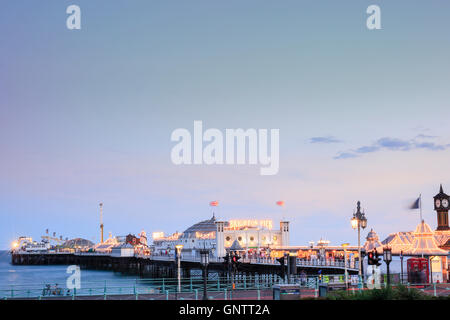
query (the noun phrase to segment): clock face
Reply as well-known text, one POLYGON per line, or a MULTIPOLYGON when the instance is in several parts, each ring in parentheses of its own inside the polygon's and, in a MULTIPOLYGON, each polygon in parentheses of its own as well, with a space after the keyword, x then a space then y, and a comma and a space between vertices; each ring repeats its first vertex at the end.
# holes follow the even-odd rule
POLYGON ((449 201, 447 199, 443 199, 442 202, 443 207, 447 208, 449 204, 449 201))
POLYGON ((441 203, 439 199, 438 198, 435 202, 435 206, 437 207, 441 207, 440 206, 441 203))

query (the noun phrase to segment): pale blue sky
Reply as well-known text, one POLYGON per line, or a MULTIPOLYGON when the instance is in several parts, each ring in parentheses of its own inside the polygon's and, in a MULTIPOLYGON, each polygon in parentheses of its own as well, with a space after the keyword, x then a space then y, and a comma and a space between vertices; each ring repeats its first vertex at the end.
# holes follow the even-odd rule
POLYGON ((281 216, 274 201, 286 200, 285 214, 292 222, 292 244, 302 244, 324 237, 336 244, 356 241, 356 235, 350 228, 349 220, 358 199, 365 208, 370 225, 384 238, 389 232, 414 229, 419 216, 405 209, 406 203, 422 192, 424 199, 424 218, 434 227, 436 222, 431 199, 442 182, 450 193, 449 157, 450 45, 449 3, 441 1, 282 1, 106 1, 8 1, 3 2, 0 14, 0 214, 0 248, 6 248, 15 237, 22 235, 40 236, 46 228, 70 238, 79 236, 98 241, 98 202, 104 202, 105 230, 117 235, 159 230, 168 232, 181 231, 195 222, 210 217, 209 200, 219 200, 221 218, 255 217, 262 218, 281 216), (192 130, 193 120, 202 120, 205 128, 280 128, 280 173, 274 177, 259 176, 259 167, 213 166, 176 167, 170 162, 171 132, 180 127, 192 130), (77 3, 82 9, 82 31, 66 30, 66 6, 77 3), (366 6, 375 3, 381 6, 382 30, 369 31, 366 27, 366 6))

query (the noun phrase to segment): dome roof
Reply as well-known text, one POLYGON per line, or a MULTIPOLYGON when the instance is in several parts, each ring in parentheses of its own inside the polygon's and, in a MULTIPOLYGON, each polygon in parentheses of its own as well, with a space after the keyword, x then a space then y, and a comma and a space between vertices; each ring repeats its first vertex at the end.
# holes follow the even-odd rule
POLYGON ((371 229, 366 238, 367 241, 366 242, 363 247, 367 251, 372 251, 373 249, 377 249, 378 247, 382 247, 382 244, 379 240, 379 238, 376 232, 372 229, 371 229))
MULTIPOLYGON (((207 233, 216 231, 216 226, 215 222, 217 221, 214 215, 211 219, 207 220, 201 221, 193 225, 184 231, 181 237, 182 238, 195 238, 196 236, 196 232, 207 233)), ((225 223, 226 227, 228 223, 225 223)))
POLYGON ((64 242, 62 246, 65 248, 88 247, 92 247, 95 244, 88 240, 80 238, 76 238, 74 239, 68 240, 64 242))
POLYGON ((376 232, 372 229, 371 230, 368 234, 366 240, 369 241, 379 241, 379 238, 376 232))

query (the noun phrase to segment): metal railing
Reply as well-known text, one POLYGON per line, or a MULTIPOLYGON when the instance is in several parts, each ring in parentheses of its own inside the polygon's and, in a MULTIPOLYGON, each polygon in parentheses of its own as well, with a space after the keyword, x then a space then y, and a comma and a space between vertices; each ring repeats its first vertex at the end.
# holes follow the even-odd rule
MULTIPOLYGON (((81 288, 70 290, 66 288, 47 284, 28 284, 4 286, 0 287, 0 299, 7 299, 108 299, 108 297, 115 299, 148 299, 152 300, 159 299, 201 299, 203 295, 203 279, 199 277, 181 279, 181 291, 177 292, 178 279, 171 278, 133 279, 135 280, 123 279, 111 281, 97 281, 81 282, 81 288)), ((267 299, 271 299, 271 290, 274 284, 296 283, 300 286, 303 296, 317 297, 320 283, 326 283, 332 285, 345 283, 345 275, 327 275, 317 276, 293 275, 288 279, 275 275, 253 276, 239 275, 224 277, 209 277, 207 281, 207 291, 210 299, 267 299)), ((430 295, 450 295, 450 284, 439 284, 433 283, 415 284, 405 283, 405 287, 418 289, 430 295)), ((357 283, 348 279, 350 283, 350 290, 362 290, 357 288, 357 283)), ((387 284, 384 281, 381 286, 386 288, 387 284)), ((392 283, 393 288, 400 283, 392 283)))
MULTIPOLYGON (((311 259, 309 260, 297 258, 296 266, 311 267, 328 267, 344 269, 345 268, 344 261, 327 259, 311 259)), ((261 257, 255 258, 246 258, 244 257, 239 260, 239 262, 244 263, 256 264, 279 265, 281 264, 274 258, 261 257)), ((147 258, 152 260, 167 261, 175 261, 175 255, 160 255, 141 256, 137 255, 138 257, 147 258)), ((189 262, 200 262, 201 258, 196 256, 186 255, 182 255, 181 260, 189 262)), ((350 260, 346 260, 346 267, 350 270, 358 270, 358 261, 350 260)), ((211 256, 210 258, 210 262, 223 262, 223 258, 211 256)))
MULTIPOLYGON (((0 287, 0 299, 36 298, 40 299, 51 298, 104 296, 104 297, 116 295, 162 295, 167 296, 175 294, 188 294, 201 295, 203 291, 203 280, 200 276, 193 278, 181 278, 181 291, 178 293, 178 280, 173 278, 159 278, 127 280, 128 279, 114 280, 114 282, 104 281, 97 281, 81 282, 81 288, 71 290, 67 288, 46 284, 32 284, 12 285, 0 287)), ((284 279, 276 275, 255 276, 237 275, 233 276, 227 277, 209 277, 207 281, 207 289, 208 293, 229 293, 233 291, 258 291, 271 289, 273 285, 278 284, 286 283, 288 278, 284 279)), ((299 283, 304 280, 304 286, 310 288, 315 288, 318 282, 317 277, 311 277, 301 280, 300 276, 290 277, 290 281, 299 283)))

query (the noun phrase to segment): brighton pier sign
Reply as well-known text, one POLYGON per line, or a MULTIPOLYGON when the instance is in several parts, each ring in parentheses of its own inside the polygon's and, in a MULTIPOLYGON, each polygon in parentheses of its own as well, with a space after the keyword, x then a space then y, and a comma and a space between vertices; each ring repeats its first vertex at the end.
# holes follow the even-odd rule
POLYGON ((273 224, 272 220, 266 219, 268 220, 241 219, 239 220, 230 220, 227 229, 230 230, 238 230, 248 228, 261 228, 270 230, 273 228, 273 224))

